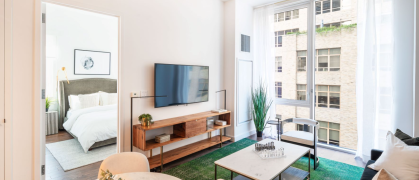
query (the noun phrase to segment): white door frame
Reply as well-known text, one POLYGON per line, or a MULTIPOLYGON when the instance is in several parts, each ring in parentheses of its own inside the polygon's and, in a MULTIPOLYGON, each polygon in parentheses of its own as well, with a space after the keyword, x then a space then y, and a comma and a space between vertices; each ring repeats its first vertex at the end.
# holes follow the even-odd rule
POLYGON ((34 31, 35 35, 34 44, 34 92, 35 95, 34 100, 34 146, 34 160, 33 164, 34 180, 41 180, 45 179, 45 176, 41 175, 41 171, 42 165, 45 165, 45 130, 43 126, 45 125, 45 101, 41 97, 42 89, 45 89, 45 82, 40 81, 45 78, 45 71, 41 71, 45 68, 45 32, 41 29, 46 26, 42 22, 43 6, 48 3, 59 5, 106 15, 117 17, 118 19, 118 78, 117 82, 118 102, 118 126, 117 149, 117 153, 123 152, 123 131, 124 123, 121 119, 121 73, 121 17, 117 15, 97 11, 68 5, 53 1, 45 0, 35 0, 35 20, 34 31))
POLYGON ((0 69, 0 180, 5 180, 5 125, 4 121, 5 117, 5 63, 5 31, 5 16, 4 18, 5 12, 5 0, 0 0, 0 56, 0 69))

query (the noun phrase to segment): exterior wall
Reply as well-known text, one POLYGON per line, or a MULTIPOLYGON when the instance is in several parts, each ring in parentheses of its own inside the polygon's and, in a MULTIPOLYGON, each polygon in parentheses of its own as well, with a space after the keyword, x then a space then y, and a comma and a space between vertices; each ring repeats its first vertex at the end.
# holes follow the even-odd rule
MULTIPOLYGON (((340 85, 340 109, 315 107, 315 120, 340 123, 340 141, 339 146, 351 149, 356 149, 357 145, 357 133, 356 100, 356 73, 357 45, 356 28, 352 28, 334 32, 329 32, 322 34, 317 33, 315 39, 316 49, 341 48, 340 65, 340 71, 328 71, 322 72, 316 71, 315 76, 316 85, 340 85)), ((282 72, 275 72, 275 80, 282 83, 282 97, 286 99, 296 99, 297 95, 297 84, 307 84, 307 71, 297 71, 297 51, 302 50, 307 50, 307 34, 302 34, 298 35, 292 34, 283 36, 283 47, 276 47, 275 56, 282 56, 282 72)), ((316 15, 316 25, 320 25, 323 19, 323 24, 348 21, 352 24, 356 22, 356 0, 342 2, 342 6, 341 11, 324 14, 316 15)), ((300 14, 298 19, 279 22, 275 23, 275 31, 285 30, 299 28, 300 33, 307 30, 307 9, 300 9, 300 14)), ((309 108, 279 105, 276 105, 276 113, 281 115, 283 119, 295 117, 309 118, 309 108)), ((287 131, 296 129, 296 124, 286 124, 283 129, 287 131)))

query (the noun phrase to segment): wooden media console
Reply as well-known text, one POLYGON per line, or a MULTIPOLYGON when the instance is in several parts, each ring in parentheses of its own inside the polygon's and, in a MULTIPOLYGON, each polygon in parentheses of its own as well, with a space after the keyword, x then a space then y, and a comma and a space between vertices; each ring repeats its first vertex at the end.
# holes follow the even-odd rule
POLYGON ((163 164, 168 163, 194 153, 218 144, 222 147, 222 143, 231 139, 230 137, 224 136, 222 134, 222 129, 231 126, 230 111, 219 113, 214 113, 209 111, 200 113, 156 121, 148 127, 143 126, 139 124, 133 126, 133 146, 145 151, 160 147, 160 155, 152 156, 148 158, 150 169, 160 166, 163 171, 163 164), (168 127, 173 126, 173 134, 170 135, 170 141, 159 143, 152 139, 150 140, 146 140, 146 135, 147 131, 168 127), (163 146, 186 139, 203 134, 209 133, 209 138, 184 146, 163 153, 163 146), (221 126, 214 124, 213 129, 207 130, 207 126, 206 117, 219 116, 218 120, 223 120, 227 122, 227 125, 221 126), (210 132, 220 130, 220 135, 212 137, 210 132))

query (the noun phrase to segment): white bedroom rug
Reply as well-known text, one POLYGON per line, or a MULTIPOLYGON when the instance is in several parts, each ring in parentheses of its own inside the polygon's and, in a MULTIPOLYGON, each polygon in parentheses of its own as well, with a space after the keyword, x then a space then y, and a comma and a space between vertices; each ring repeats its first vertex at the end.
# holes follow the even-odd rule
POLYGON ((78 141, 74 139, 63 141, 54 143, 46 144, 46 146, 51 153, 59 163, 64 170, 67 171, 103 160, 109 156, 116 153, 116 144, 106 146, 97 148, 94 149, 85 153, 82 148, 78 141))

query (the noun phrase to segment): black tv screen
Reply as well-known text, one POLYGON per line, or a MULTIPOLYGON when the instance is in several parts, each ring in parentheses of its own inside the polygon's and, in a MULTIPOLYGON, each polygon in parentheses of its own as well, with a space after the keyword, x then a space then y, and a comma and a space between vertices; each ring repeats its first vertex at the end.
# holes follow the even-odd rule
POLYGON ((155 96, 167 96, 165 97, 155 97, 155 108, 161 107, 177 105, 181 105, 193 103, 204 102, 208 101, 209 79, 209 66, 184 65, 164 64, 155 63, 155 96))

